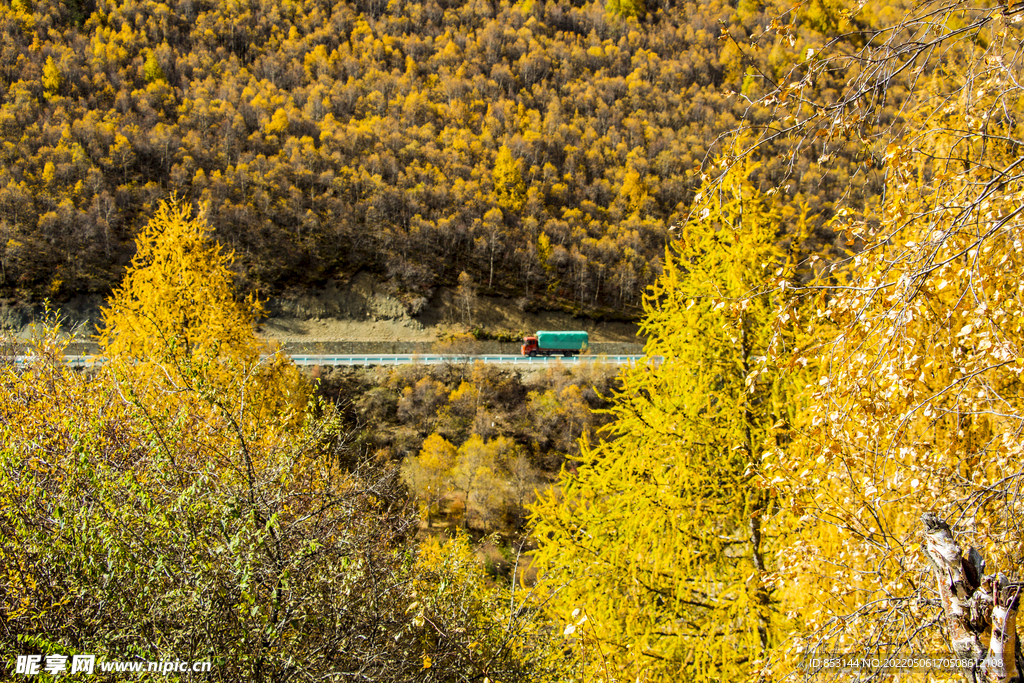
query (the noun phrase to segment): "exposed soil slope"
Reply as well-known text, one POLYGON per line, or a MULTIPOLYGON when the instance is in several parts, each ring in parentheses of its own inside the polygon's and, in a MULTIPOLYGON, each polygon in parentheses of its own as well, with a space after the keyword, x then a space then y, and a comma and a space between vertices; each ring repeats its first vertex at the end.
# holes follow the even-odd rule
MULTIPOLYGON (((367 273, 359 273, 347 283, 330 282, 324 287, 269 300, 265 305, 268 315, 257 329, 262 336, 282 342, 386 341, 391 342, 433 341, 448 335, 479 327, 491 333, 506 332, 520 333, 546 329, 583 329, 590 333, 593 342, 639 342, 636 324, 620 322, 598 322, 555 311, 525 312, 516 300, 479 296, 471 304, 469 316, 460 315, 450 290, 441 289, 417 316, 411 316, 400 301, 386 293, 384 285, 367 273)), ((60 308, 64 326, 78 339, 87 340, 96 332, 104 299, 97 296, 76 298, 60 308)), ((0 303, 0 328, 17 330, 19 338, 31 336, 31 324, 42 319, 44 312, 38 308, 0 303)))

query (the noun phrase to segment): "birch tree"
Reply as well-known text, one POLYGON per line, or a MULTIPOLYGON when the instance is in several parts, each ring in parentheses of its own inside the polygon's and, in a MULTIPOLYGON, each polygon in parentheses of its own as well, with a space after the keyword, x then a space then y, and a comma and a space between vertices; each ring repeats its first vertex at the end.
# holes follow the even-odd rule
POLYGON ((1016 621, 1019 608, 1020 584, 1011 584, 1003 573, 984 575, 985 561, 975 548, 970 547, 965 558, 948 524, 932 513, 925 513, 922 518, 926 543, 925 553, 934 573, 936 589, 946 621, 952 650, 962 662, 961 671, 968 683, 987 681, 1002 683, 1018 682, 1024 667, 1024 659, 1017 634, 1016 621))
MULTIPOLYGON (((1023 6, 918 3, 897 21, 874 32, 858 53, 824 52, 796 67, 762 103, 776 109, 759 142, 789 137, 795 146, 820 145, 823 167, 831 154, 855 154, 886 174, 877 205, 840 207, 832 225, 850 251, 842 258, 815 264, 822 277, 804 289, 819 296, 818 314, 806 327, 837 329, 835 337, 819 349, 823 370, 811 407, 807 429, 798 436, 808 444, 809 458, 792 451, 768 462, 769 477, 791 519, 791 534, 779 553, 780 598, 795 620, 793 631, 777 652, 775 674, 814 677, 826 672, 800 667, 810 654, 855 652, 891 655, 956 651, 970 654, 976 664, 962 673, 969 680, 1010 680, 1013 672, 998 670, 996 647, 1010 648, 1017 604, 1012 573, 1022 560, 1021 437, 1024 424, 1024 296, 1021 219, 1024 209, 1024 182, 1020 153, 1024 138, 1019 110, 1023 6), (832 101, 811 101, 807 86, 827 70, 848 70, 847 87, 832 101), (980 557, 1011 574, 1009 583, 982 576, 980 557), (979 549, 961 563, 958 542, 979 549), (999 636, 987 647, 982 645, 989 631, 999 636)), ((794 35, 784 16, 772 25, 782 38, 794 35)), ((876 670, 860 674, 881 678, 887 672, 876 670)))

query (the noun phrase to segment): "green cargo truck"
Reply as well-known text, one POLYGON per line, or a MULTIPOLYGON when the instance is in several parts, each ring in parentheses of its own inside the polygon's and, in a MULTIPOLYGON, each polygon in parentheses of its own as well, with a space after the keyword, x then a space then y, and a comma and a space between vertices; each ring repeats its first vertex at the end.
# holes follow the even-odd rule
POLYGON ((584 331, 538 331, 535 336, 528 336, 524 338, 524 342, 521 348, 523 355, 533 357, 540 355, 549 356, 553 354, 560 354, 567 357, 579 354, 588 348, 588 333, 584 331))

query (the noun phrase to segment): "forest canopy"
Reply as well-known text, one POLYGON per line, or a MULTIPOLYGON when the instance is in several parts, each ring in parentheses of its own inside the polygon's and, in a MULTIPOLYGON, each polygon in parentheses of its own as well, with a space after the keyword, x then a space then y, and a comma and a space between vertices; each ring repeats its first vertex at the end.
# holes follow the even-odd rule
MULTIPOLYGON (((706 160, 719 151, 717 138, 760 110, 750 102, 832 29, 851 25, 828 3, 812 3, 788 16, 790 35, 766 29, 782 10, 752 2, 471 2, 336 0, 212 2, 194 0, 60 3, 3 0, 0 14, 0 295, 28 301, 112 290, 133 255, 134 240, 159 201, 175 194, 206 210, 218 240, 237 254, 243 289, 274 293, 371 268, 382 274, 415 314, 438 285, 452 285, 464 270, 495 293, 546 298, 580 308, 636 309, 642 289, 659 275, 670 227, 685 221, 706 160)), ((791 165, 772 153, 754 180, 762 191, 782 185, 788 207, 809 201, 813 215, 824 215, 842 193, 870 196, 881 187, 855 165, 822 175, 814 148, 791 165)), ((839 85, 826 74, 814 86, 827 100, 839 85)))

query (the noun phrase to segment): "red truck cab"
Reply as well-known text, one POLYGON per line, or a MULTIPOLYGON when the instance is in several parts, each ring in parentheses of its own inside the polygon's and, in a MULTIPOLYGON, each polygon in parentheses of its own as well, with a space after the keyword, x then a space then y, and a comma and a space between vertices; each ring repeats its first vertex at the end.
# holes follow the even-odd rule
POLYGON ((534 336, 528 336, 524 338, 521 348, 522 355, 532 357, 538 355, 539 349, 538 339, 534 336))

